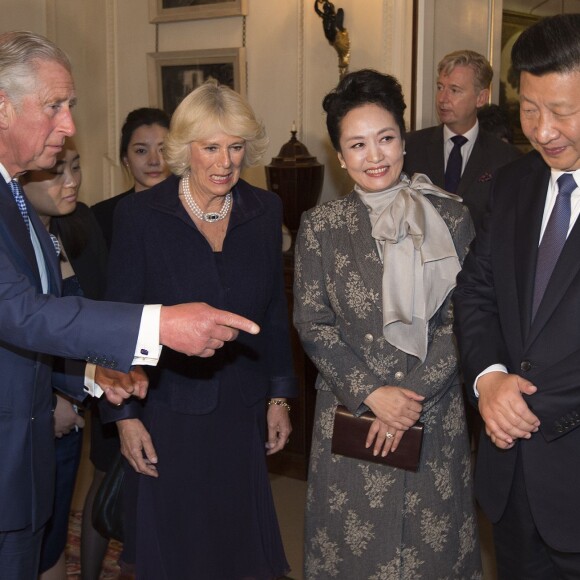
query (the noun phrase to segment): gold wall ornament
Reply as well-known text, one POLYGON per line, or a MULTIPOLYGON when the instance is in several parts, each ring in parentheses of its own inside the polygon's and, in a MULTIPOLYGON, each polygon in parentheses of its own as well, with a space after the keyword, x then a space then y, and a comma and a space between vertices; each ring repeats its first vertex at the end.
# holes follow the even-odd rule
POLYGON ((334 4, 327 0, 315 0, 314 7, 317 14, 322 18, 324 34, 328 41, 335 49, 338 55, 339 76, 340 80, 347 73, 350 59, 350 41, 348 31, 344 26, 344 10, 340 8, 336 10, 334 4))

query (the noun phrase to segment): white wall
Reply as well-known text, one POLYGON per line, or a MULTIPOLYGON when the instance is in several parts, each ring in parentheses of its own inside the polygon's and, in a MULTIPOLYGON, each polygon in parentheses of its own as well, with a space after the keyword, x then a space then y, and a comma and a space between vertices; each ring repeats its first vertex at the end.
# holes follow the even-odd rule
MULTIPOLYGON (((460 2, 456 0, 418 0, 419 66, 417 77, 417 104, 416 129, 428 127, 438 123, 434 102, 434 90, 437 76, 436 67, 441 58, 452 51, 463 49, 470 49, 486 56, 494 68, 494 78, 499 78, 499 59, 495 59, 495 51, 499 50, 499 45, 501 38, 501 20, 502 0, 472 0, 468 2, 460 2), (499 28, 497 19, 499 15, 499 28)), ((492 85, 492 100, 497 102, 498 82, 492 85)))
MULTIPOLYGON (((150 24, 147 0, 4 0, 14 5, 12 10, 3 12, 2 30, 28 28, 47 35, 69 53, 72 59, 79 101, 75 116, 78 127, 76 141, 82 156, 84 179, 81 196, 88 204, 113 195, 126 188, 127 184, 117 160, 118 142, 121 124, 130 109, 149 104, 146 53, 228 47, 240 47, 243 43, 243 19, 238 17, 150 24)), ((322 201, 347 192, 350 185, 338 168, 335 154, 328 144, 321 107, 321 99, 338 81, 337 54, 324 37, 321 20, 314 11, 314 0, 249 0, 249 12, 246 20, 247 98, 266 125, 271 142, 260 166, 247 172, 245 177, 258 185, 266 186, 264 167, 289 138, 292 121, 298 125, 298 137, 326 168, 326 173, 322 201)), ((411 86, 412 2, 396 0, 364 0, 364 10, 360 0, 336 0, 335 5, 345 10, 345 23, 351 38, 351 69, 370 67, 397 75, 408 93, 411 86)))
MULTIPOLYGON (((81 195, 89 204, 113 195, 127 187, 117 157, 120 127, 128 111, 136 107, 149 105, 146 53, 243 46, 243 19, 238 17, 150 24, 147 0, 2 0, 10 8, 3 10, 2 30, 25 28, 46 34, 69 53, 73 62, 79 102, 75 116, 78 126, 77 144, 81 153, 85 180, 81 195)), ((266 126, 272 142, 260 165, 244 175, 255 184, 265 186, 264 167, 290 137, 290 126, 294 120, 299 128, 298 137, 326 168, 322 201, 346 193, 350 185, 338 165, 327 139, 321 107, 322 98, 338 81, 337 54, 324 37, 321 20, 313 10, 314 0, 248 0, 249 11, 246 21, 247 87, 248 99, 266 126)), ((416 0, 419 8, 419 45, 417 108, 418 127, 436 123, 433 107, 434 67, 443 54, 460 47, 472 48, 487 55, 494 64, 501 31, 501 10, 504 3, 511 8, 515 1, 519 10, 526 10, 526 0, 416 0)), ((370 67, 393 74, 401 80, 409 105, 412 85, 412 43, 413 3, 409 0, 333 0, 336 7, 343 8, 351 42, 351 70, 370 67)), ((550 0, 551 10, 577 11, 579 0, 550 0)), ((530 0, 530 9, 538 1, 530 0)))

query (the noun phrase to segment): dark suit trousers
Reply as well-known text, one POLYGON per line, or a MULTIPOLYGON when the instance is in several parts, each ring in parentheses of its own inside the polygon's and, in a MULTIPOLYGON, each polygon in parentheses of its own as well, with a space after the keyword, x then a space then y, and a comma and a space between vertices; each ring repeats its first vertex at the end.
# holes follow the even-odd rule
POLYGON ((566 553, 557 551, 549 547, 542 539, 536 528, 530 508, 526 488, 521 453, 518 453, 516 467, 507 507, 501 519, 493 527, 493 531, 499 580, 580 580, 580 553, 566 553))
POLYGON ((6 532, 0 532, 0 578, 3 580, 37 580, 38 574, 42 539, 44 532, 44 527, 33 533, 31 526, 22 530, 6 532))

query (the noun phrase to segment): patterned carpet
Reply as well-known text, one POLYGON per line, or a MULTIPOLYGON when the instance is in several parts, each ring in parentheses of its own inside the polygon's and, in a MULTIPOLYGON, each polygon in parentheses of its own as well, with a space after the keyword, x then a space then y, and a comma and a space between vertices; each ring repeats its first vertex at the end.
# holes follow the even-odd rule
MULTIPOLYGON (((81 512, 71 512, 69 523, 69 527, 68 540, 66 549, 67 567, 67 578, 71 580, 80 580, 80 541, 81 519, 81 512)), ((103 564, 103 568, 100 579, 103 580, 116 580, 119 578, 120 570, 117 564, 121 550, 121 544, 114 540, 109 543, 109 547, 103 564)))

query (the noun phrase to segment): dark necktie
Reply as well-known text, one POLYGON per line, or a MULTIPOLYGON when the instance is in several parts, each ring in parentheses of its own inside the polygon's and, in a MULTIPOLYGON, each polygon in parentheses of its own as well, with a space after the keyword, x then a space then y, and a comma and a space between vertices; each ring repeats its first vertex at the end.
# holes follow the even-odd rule
MULTIPOLYGON (((14 179, 9 182, 9 185, 19 210, 29 232, 30 232, 30 220, 22 188, 19 182, 14 179)), ((56 236, 52 234, 49 234, 51 238, 57 256, 60 256, 60 244, 56 236)))
POLYGON ((570 225, 571 209, 571 194, 576 189, 577 185, 572 174, 564 172, 557 181, 559 191, 541 242, 538 251, 535 279, 532 318, 536 313, 567 237, 567 233, 570 225))
POLYGON ((452 193, 456 192, 461 178, 462 168, 462 161, 461 147, 468 141, 467 138, 462 135, 456 135, 451 138, 454 144, 448 159, 445 174, 445 190, 452 193))
POLYGON ((30 231, 30 221, 27 208, 24 197, 22 188, 18 181, 14 179, 9 182, 9 185, 16 203, 28 230, 30 231))

